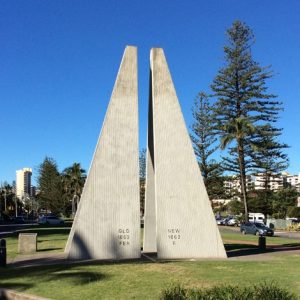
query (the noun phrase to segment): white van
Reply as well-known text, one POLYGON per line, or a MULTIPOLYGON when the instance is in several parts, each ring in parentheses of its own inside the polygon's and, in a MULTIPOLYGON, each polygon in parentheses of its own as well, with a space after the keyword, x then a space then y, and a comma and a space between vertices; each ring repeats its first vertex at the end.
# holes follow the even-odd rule
POLYGON ((249 222, 255 222, 264 224, 265 222, 265 215, 261 213, 250 213, 249 212, 248 217, 249 222))

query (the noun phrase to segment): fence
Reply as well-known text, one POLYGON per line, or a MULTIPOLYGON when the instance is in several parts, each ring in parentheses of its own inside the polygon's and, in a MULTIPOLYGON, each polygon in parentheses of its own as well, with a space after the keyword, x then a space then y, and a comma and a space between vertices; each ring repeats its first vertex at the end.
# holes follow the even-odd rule
POLYGON ((292 220, 278 219, 267 219, 267 224, 265 224, 271 228, 276 229, 285 229, 289 226, 292 225, 292 220))

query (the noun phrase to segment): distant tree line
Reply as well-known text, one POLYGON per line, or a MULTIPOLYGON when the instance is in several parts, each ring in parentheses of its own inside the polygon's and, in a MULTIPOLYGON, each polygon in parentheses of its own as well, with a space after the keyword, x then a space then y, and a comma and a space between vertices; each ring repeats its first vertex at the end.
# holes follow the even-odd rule
POLYGON ((80 163, 75 163, 71 166, 66 168, 60 173, 54 158, 46 157, 43 162, 39 165, 37 182, 39 191, 37 195, 37 200, 39 204, 39 208, 52 213, 68 215, 74 214, 78 205, 85 181, 86 177, 86 173, 84 169, 82 169, 80 163))
POLYGON ((82 169, 80 163, 75 163, 71 166, 66 168, 60 173, 58 170, 57 164, 53 158, 45 157, 45 158, 38 168, 37 185, 37 193, 35 197, 29 197, 24 202, 17 198, 15 192, 15 186, 4 182, 0 187, 0 221, 15 216, 26 213, 30 217, 35 215, 39 212, 62 214, 66 216, 74 215, 78 206, 79 202, 86 178, 86 173, 84 169, 82 169))

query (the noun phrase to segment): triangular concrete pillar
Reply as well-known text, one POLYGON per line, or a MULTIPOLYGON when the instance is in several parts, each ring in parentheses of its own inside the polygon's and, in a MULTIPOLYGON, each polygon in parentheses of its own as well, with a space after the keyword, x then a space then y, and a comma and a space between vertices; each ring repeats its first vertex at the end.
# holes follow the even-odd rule
POLYGON ((88 259, 124 259, 140 257, 140 219, 138 149, 138 111, 137 88, 137 49, 133 47, 126 47, 102 128, 80 202, 65 250, 69 258, 88 259))
POLYGON ((163 50, 155 47, 151 52, 150 62, 151 66, 151 84, 149 117, 147 166, 146 201, 144 251, 151 251, 156 248, 153 244, 153 236, 156 241, 158 258, 166 259, 179 258, 225 258, 226 254, 203 181, 181 110, 163 50), (153 219, 156 219, 155 236, 153 219))
POLYGON ((156 213, 155 190, 155 168, 154 161, 155 163, 154 152, 153 124, 152 97, 152 77, 150 72, 149 96, 148 117, 148 126, 147 145, 146 168, 146 178, 145 201, 144 228, 143 245, 143 252, 157 252, 156 233, 156 213))

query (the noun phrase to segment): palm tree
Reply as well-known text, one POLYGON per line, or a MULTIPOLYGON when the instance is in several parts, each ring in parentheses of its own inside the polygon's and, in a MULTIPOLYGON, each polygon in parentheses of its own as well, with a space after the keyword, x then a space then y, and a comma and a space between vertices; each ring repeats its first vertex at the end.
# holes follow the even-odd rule
POLYGON ((13 186, 7 183, 8 182, 3 182, 5 183, 1 185, 0 190, 0 215, 4 212, 5 214, 14 209, 16 205, 16 199, 14 190, 13 186))
POLYGON ((80 163, 74 163, 72 166, 67 168, 63 170, 62 176, 63 188, 66 196, 71 198, 72 204, 72 215, 74 216, 77 208, 84 185, 86 177, 86 172, 83 168, 82 170, 80 163))
MULTIPOLYGON (((246 140, 247 136, 255 134, 256 129, 250 121, 243 117, 238 117, 240 118, 233 119, 229 122, 223 126, 223 133, 221 137, 220 145, 221 149, 225 149, 230 142, 235 141, 237 145, 236 149, 238 161, 239 172, 240 174, 241 192, 243 199, 246 221, 248 216, 247 196, 246 181, 246 165, 245 161, 246 151, 245 149, 246 145, 246 140)), ((248 141, 251 145, 252 146, 251 142, 248 141)))

